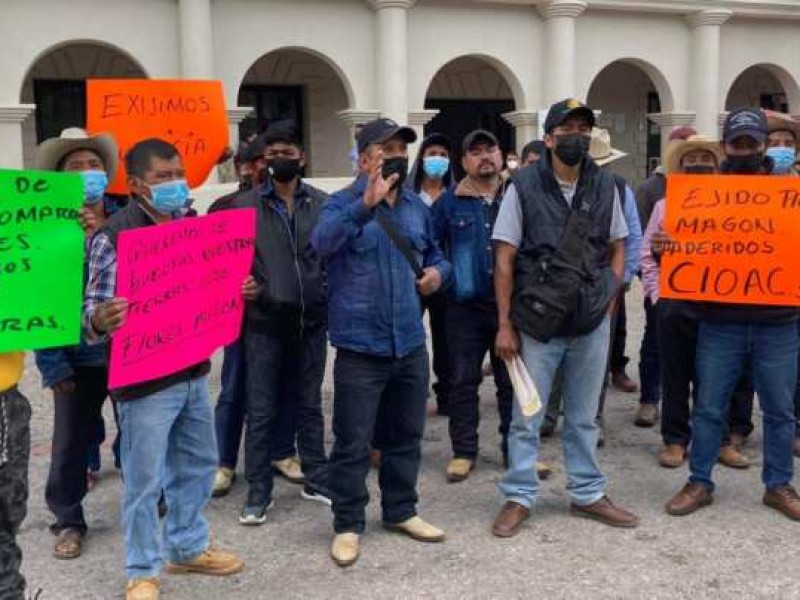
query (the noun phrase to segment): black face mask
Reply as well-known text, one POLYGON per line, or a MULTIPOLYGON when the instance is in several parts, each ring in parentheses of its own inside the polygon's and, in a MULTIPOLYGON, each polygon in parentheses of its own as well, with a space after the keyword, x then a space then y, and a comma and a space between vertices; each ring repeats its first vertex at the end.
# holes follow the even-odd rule
POLYGON ((408 170, 408 158, 404 157, 394 157, 392 158, 384 159, 382 170, 382 178, 387 179, 392 175, 397 174, 399 177, 391 189, 394 190, 400 187, 404 182, 407 176, 408 170))
POLYGON ((590 147, 591 137, 580 134, 569 134, 565 135, 556 136, 554 153, 566 166, 573 167, 580 163, 587 157, 590 147))
POLYGON ((733 174, 749 175, 761 173, 765 163, 765 155, 757 152, 756 154, 751 154, 739 156, 728 156, 724 164, 724 171, 733 174))
POLYGON ((300 175, 301 168, 299 159, 279 158, 273 158, 268 160, 266 169, 270 176, 276 181, 282 183, 288 183, 300 175))
POLYGON ((240 178, 239 189, 241 191, 246 191, 252 189, 254 182, 254 175, 250 174, 251 175, 245 175, 240 178))
POLYGON ((684 167, 683 171, 687 174, 712 174, 715 172, 715 168, 711 166, 707 165, 693 165, 684 167))

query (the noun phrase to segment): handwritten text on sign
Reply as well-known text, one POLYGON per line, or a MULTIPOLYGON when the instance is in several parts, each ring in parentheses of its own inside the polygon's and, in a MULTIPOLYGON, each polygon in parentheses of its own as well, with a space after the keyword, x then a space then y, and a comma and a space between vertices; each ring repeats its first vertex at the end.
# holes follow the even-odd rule
POLYGON ((250 272, 254 254, 255 212, 252 208, 220 212, 206 217, 182 219, 168 224, 125 231, 119 237, 117 250, 118 264, 116 296, 126 298, 129 306, 125 325, 113 336, 110 369, 110 385, 112 389, 165 376, 207 359, 218 347, 231 343, 239 336, 244 306, 241 290, 243 282, 250 272))
POLYGON ((133 145, 142 140, 155 137, 172 143, 181 154, 190 188, 201 186, 228 144, 228 122, 221 83, 217 81, 151 80, 88 80, 87 85, 87 129, 93 133, 113 133, 119 147, 120 163, 116 176, 108 190, 113 193, 125 193, 124 156, 133 145))
POLYGON ((83 203, 83 184, 80 175, 32 171, 0 170, 0 351, 38 349, 79 343, 83 272, 84 235, 78 223, 78 212, 83 203))
POLYGON ((736 176, 672 175, 668 178, 665 227, 674 243, 665 250, 662 260, 661 293, 662 297, 729 303, 800 306, 800 255, 797 250, 800 239, 800 178, 763 176, 736 176))

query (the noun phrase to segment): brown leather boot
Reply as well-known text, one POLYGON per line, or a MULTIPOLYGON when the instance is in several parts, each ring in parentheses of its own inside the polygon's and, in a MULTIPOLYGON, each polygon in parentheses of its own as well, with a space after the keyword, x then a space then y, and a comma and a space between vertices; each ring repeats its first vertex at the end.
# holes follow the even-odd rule
POLYGON ((747 456, 742 453, 734 443, 731 443, 721 447, 718 459, 718 462, 730 468, 739 469, 746 469, 750 467, 750 461, 747 456))
POLYGON ((573 503, 570 508, 570 512, 574 515, 595 520, 612 527, 625 528, 633 528, 639 525, 639 520, 637 516, 622 508, 615 506, 607 496, 605 496, 596 502, 588 505, 577 505, 573 503))
POLYGON ((788 485, 766 491, 763 498, 764 504, 782 513, 788 518, 796 521, 800 521, 800 497, 794 488, 788 485))
POLYGON ((612 373, 611 380, 613 386, 623 392, 628 393, 635 393, 638 389, 637 384, 630 379, 624 370, 612 373))
POLYGON ((635 416, 634 424, 638 427, 648 428, 654 426, 658 420, 659 416, 659 409, 657 404, 640 403, 639 407, 635 416))
POLYGON ((492 528, 492 532, 495 536, 505 538, 512 537, 518 533, 520 528, 524 521, 528 519, 530 515, 530 509, 516 502, 511 501, 507 501, 494 521, 492 528))
POLYGON ((671 499, 665 506, 666 512, 671 515, 676 516, 683 516, 688 515, 706 506, 710 505, 713 501, 713 496, 709 488, 701 484, 691 483, 687 483, 676 496, 671 499))
POLYGON ((667 468, 677 468, 683 465, 686 459, 687 453, 686 447, 678 444, 667 444, 659 454, 658 461, 661 466, 667 468))

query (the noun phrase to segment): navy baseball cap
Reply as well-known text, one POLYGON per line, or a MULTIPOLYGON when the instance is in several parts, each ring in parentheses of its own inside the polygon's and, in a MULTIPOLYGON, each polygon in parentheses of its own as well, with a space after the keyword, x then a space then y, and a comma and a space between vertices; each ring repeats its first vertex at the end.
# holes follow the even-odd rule
POLYGON ((388 118, 380 118, 364 124, 356 139, 359 154, 365 151, 368 146, 375 144, 382 144, 394 137, 399 136, 407 143, 413 143, 417 140, 417 136, 415 132, 412 128, 405 126, 401 126, 394 121, 388 118))
POLYGON ((551 134, 555 128, 564 124, 570 117, 584 117, 593 129, 596 125, 596 119, 593 111, 589 107, 579 100, 572 98, 563 100, 552 105, 548 112, 544 125, 544 130, 546 134, 551 134))
POLYGON ((756 140, 759 144, 766 142, 768 135, 768 123, 766 114, 761 108, 743 108, 730 112, 726 119, 723 130, 723 143, 731 143, 740 138, 747 136, 756 140))

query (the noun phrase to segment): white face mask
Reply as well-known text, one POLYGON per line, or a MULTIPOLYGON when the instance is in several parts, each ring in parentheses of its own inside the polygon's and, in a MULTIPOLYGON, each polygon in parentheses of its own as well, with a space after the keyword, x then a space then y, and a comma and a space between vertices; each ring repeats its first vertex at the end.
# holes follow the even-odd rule
POLYGON ((507 162, 507 167, 512 170, 513 170, 517 169, 519 165, 518 161, 514 160, 510 160, 508 161, 507 162))

